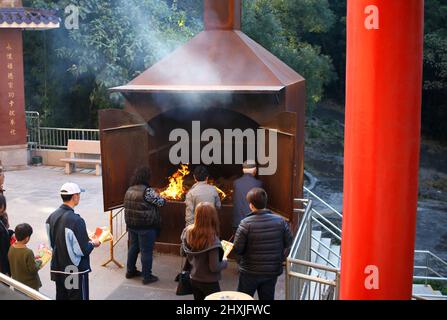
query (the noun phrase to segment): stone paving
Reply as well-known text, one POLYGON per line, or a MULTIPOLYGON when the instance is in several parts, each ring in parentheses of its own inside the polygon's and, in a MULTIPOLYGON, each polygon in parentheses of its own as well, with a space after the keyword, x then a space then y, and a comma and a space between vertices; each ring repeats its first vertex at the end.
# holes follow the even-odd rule
MULTIPOLYGON (((95 176, 94 170, 84 169, 69 176, 65 175, 63 168, 57 167, 31 167, 27 170, 11 172, 6 172, 6 181, 5 186, 11 227, 26 221, 35 229, 29 247, 35 251, 40 243, 47 243, 45 224, 47 218, 61 203, 59 195, 59 188, 66 182, 76 182, 87 191, 82 196, 80 205, 75 209, 85 220, 89 230, 108 225, 108 215, 103 211, 102 190, 102 178, 95 176)), ((100 267, 109 257, 109 245, 105 244, 92 253, 91 260, 93 271, 90 275, 90 295, 92 300, 103 300, 107 299, 120 300, 190 300, 193 296, 179 297, 175 295, 176 283, 174 279, 180 268, 182 262, 180 257, 155 254, 153 272, 160 278, 159 282, 147 286, 143 286, 140 279, 125 280, 125 270, 111 264, 107 267, 100 267)), ((233 262, 223 274, 221 285, 223 290, 235 290, 237 286, 237 265, 233 262)), ((55 297, 55 286, 50 280, 49 266, 46 266, 40 273, 43 286, 40 291, 51 298, 55 297)), ((125 264, 127 252, 126 247, 127 237, 116 248, 116 259, 125 264)), ((276 299, 284 299, 284 274, 278 281, 276 299)))

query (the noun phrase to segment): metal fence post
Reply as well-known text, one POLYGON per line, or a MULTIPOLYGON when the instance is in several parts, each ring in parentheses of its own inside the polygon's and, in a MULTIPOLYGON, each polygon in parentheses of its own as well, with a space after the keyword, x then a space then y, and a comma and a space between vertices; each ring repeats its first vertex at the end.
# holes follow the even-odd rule
POLYGON ((290 269, 290 265, 288 257, 286 260, 286 276, 285 283, 286 295, 285 299, 288 300, 290 300, 290 273, 289 275, 290 269))

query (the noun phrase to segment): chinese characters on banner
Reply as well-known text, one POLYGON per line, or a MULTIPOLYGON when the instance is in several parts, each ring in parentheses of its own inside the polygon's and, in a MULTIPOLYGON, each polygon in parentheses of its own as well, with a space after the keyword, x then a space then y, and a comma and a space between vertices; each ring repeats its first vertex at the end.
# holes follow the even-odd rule
POLYGON ((14 58, 13 48, 9 42, 8 42, 6 46, 6 56, 7 80, 8 94, 7 92, 9 123, 9 133, 12 137, 17 135, 16 124, 15 95, 15 85, 14 81, 15 77, 14 58))
POLYGON ((22 34, 21 30, 14 30, 0 29, 0 147, 5 146, 17 146, 26 144, 26 132, 24 99, 23 51, 22 38, 22 34))

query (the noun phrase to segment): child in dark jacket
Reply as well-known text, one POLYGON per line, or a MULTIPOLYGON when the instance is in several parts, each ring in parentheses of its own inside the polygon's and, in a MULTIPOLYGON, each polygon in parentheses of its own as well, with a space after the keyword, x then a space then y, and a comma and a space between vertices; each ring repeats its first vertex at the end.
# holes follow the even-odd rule
POLYGON ((188 261, 191 266, 191 271, 190 273, 192 288, 195 300, 203 300, 209 295, 221 291, 219 283, 221 279, 221 271, 225 269, 228 264, 226 259, 222 259, 223 255, 223 250, 218 236, 219 232, 219 223, 217 211, 213 204, 204 202, 198 205, 195 211, 194 224, 186 228, 182 235, 182 251, 187 257, 188 261))
POLYGON ((36 260, 33 251, 27 248, 27 244, 30 240, 33 230, 29 224, 19 224, 15 230, 16 240, 17 240, 15 244, 11 246, 8 255, 10 265, 11 275, 13 279, 22 283, 35 290, 39 290, 42 285, 38 273, 42 262, 40 260, 36 260))

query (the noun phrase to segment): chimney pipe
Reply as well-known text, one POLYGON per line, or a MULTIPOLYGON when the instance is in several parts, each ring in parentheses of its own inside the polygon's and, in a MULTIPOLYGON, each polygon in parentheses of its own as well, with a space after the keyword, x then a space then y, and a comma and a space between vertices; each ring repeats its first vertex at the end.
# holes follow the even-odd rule
POLYGON ((242 11, 241 4, 242 0, 204 0, 204 22, 205 30, 241 30, 241 15, 242 11))

